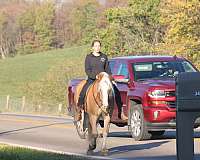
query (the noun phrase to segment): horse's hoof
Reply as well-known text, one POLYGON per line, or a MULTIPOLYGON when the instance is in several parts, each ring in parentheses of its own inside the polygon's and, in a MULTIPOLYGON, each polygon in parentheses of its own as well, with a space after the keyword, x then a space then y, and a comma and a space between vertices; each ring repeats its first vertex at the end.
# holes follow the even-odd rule
POLYGON ((87 155, 92 155, 93 154, 93 150, 88 150, 87 153, 87 155))
POLYGON ((101 150, 101 155, 103 156, 107 156, 109 151, 107 150, 109 149, 105 149, 101 150))

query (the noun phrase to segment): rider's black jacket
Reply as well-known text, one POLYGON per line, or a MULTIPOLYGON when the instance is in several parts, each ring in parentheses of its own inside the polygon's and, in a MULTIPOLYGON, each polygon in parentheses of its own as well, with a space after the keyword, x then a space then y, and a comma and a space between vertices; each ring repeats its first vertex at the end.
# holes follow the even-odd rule
POLYGON ((99 56, 95 56, 91 53, 86 56, 85 63, 85 71, 89 79, 94 79, 92 80, 96 79, 96 75, 101 72, 107 72, 110 76, 111 74, 111 70, 108 63, 108 59, 106 55, 100 52, 100 55, 99 56))

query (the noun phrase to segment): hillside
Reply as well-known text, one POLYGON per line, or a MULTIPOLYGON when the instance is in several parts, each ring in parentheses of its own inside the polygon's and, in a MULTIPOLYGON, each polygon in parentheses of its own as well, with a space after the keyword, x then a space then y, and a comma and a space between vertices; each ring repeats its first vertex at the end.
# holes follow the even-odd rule
POLYGON ((36 82, 39 81, 47 75, 48 71, 55 67, 55 66, 64 65, 67 70, 68 66, 73 68, 73 66, 80 67, 82 66, 76 64, 78 61, 79 63, 84 60, 85 55, 87 52, 87 47, 83 46, 85 47, 77 47, 65 49, 55 50, 34 54, 23 56, 17 56, 13 58, 8 58, 4 60, 0 60, 0 95, 9 95, 17 97, 20 97, 25 94, 22 88, 25 84, 32 82, 36 82))

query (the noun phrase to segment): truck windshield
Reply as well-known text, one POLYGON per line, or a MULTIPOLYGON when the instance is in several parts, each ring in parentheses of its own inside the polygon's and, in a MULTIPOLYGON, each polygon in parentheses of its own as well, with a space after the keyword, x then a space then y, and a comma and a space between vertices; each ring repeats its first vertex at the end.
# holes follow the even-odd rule
POLYGON ((134 73, 134 77, 135 81, 149 79, 154 79, 169 78, 173 78, 178 74, 181 72, 197 72, 197 70, 187 61, 164 61, 160 62, 141 62, 133 63, 132 65, 134 73))

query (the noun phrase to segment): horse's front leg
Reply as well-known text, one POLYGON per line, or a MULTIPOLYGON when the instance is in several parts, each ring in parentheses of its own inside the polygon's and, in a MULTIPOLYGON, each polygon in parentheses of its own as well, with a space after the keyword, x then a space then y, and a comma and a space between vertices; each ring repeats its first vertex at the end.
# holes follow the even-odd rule
POLYGON ((89 118, 90 125, 88 126, 90 126, 89 129, 88 137, 89 143, 89 147, 87 153, 88 154, 92 154, 93 151, 96 147, 97 131, 97 127, 96 125, 97 121, 97 117, 92 115, 90 115, 89 118))
POLYGON ((104 120, 103 136, 101 151, 102 156, 103 155, 107 155, 108 153, 108 149, 106 147, 106 140, 108 135, 110 124, 110 118, 109 114, 107 115, 105 115, 104 120))

